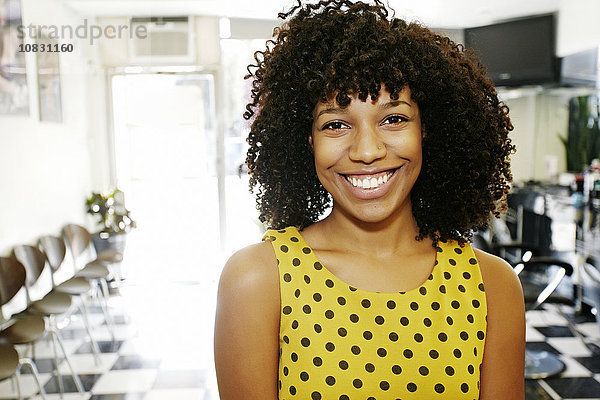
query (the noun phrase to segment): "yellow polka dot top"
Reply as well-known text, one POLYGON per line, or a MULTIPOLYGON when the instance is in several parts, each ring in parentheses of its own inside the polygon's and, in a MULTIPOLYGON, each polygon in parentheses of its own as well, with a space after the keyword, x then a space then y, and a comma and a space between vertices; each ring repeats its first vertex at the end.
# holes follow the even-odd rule
POLYGON ((312 400, 478 399, 480 371, 485 341, 487 305, 480 270, 472 248, 467 244, 461 248, 456 242, 439 242, 435 265, 428 279, 421 286, 406 292, 385 293, 361 290, 341 281, 321 264, 295 227, 289 227, 282 230, 266 232, 264 239, 271 241, 275 251, 280 275, 281 311, 278 386, 279 400, 295 399, 312 400))

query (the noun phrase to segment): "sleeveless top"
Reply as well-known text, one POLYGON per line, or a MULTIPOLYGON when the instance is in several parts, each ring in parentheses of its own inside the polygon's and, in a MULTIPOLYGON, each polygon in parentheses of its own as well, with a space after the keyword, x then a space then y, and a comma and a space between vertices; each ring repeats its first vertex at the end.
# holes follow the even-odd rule
POLYGON ((481 274, 475 254, 468 243, 461 248, 456 241, 438 242, 435 265, 427 280, 417 288, 404 292, 387 293, 362 290, 343 282, 321 264, 295 227, 267 232, 263 239, 271 241, 275 251, 280 276, 281 314, 279 337, 279 362, 278 385, 279 400, 295 399, 312 400, 464 399, 479 399, 480 371, 485 341, 487 305, 481 274))

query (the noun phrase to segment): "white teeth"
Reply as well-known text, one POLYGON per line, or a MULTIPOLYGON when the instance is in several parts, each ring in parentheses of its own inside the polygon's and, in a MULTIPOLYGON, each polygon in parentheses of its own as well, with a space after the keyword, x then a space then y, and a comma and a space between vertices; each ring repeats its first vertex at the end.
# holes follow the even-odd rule
POLYGON ((386 183, 393 174, 393 172, 389 172, 384 175, 377 178, 371 177, 373 178, 368 178, 362 179, 354 177, 350 177, 346 176, 346 179, 355 187, 366 189, 375 188, 381 185, 386 183))

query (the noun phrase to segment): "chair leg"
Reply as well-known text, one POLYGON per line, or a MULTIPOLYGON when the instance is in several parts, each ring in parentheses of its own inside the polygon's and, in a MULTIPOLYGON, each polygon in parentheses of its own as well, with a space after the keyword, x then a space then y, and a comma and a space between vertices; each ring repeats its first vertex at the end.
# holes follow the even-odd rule
POLYGON ((563 310, 561 309, 560 305, 556 305, 555 309, 565 320, 569 329, 581 342, 593 355, 597 355, 598 351, 592 344, 588 343, 583 335, 578 331, 573 323, 563 310))
POLYGON ((101 364, 100 355, 99 357, 100 351, 97 343, 94 339, 91 330, 88 315, 86 300, 81 295, 81 304, 78 306, 83 318, 85 328, 89 337, 93 355, 94 355, 95 365, 98 366, 101 364))
POLYGON ((113 342, 116 342, 116 338, 114 330, 114 322, 110 313, 109 308, 108 299, 109 301, 109 292, 107 283, 105 279, 100 279, 100 285, 104 301, 103 310, 105 317, 106 322, 113 342))
POLYGON ((14 375, 15 377, 16 386, 17 390, 18 400, 22 400, 22 394, 20 384, 20 373, 18 368, 14 375))
MULTIPOLYGON (((51 333, 58 343, 63 353, 66 362, 70 370, 75 384, 77 388, 78 392, 83 394, 85 391, 83 387, 82 383, 79 377, 76 373, 72 365, 69 357, 64 346, 60 337, 57 331, 51 329, 51 333)), ((59 374, 61 372, 57 371, 59 374)))
POLYGON ((35 381, 38 387, 40 395, 41 396, 43 400, 46 400, 46 394, 44 389, 39 379, 39 373, 37 369, 37 368, 32 360, 27 358, 21 358, 19 361, 19 370, 24 365, 28 366, 31 371, 35 381))
POLYGON ((57 384, 59 391, 59 395, 62 400, 64 392, 64 387, 62 377, 59 370, 59 366, 58 353, 55 335, 51 332, 50 333, 52 343, 54 359, 56 379, 57 380, 57 384))

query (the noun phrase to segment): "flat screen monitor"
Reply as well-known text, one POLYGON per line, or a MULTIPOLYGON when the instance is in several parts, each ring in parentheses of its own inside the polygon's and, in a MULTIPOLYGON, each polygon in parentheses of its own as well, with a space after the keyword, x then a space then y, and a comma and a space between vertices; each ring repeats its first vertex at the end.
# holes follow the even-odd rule
POLYGON ((485 26, 465 29, 465 45, 474 49, 475 53, 487 67, 487 76, 498 86, 515 86, 555 82, 557 78, 555 50, 555 19, 553 15, 544 15, 485 26))

